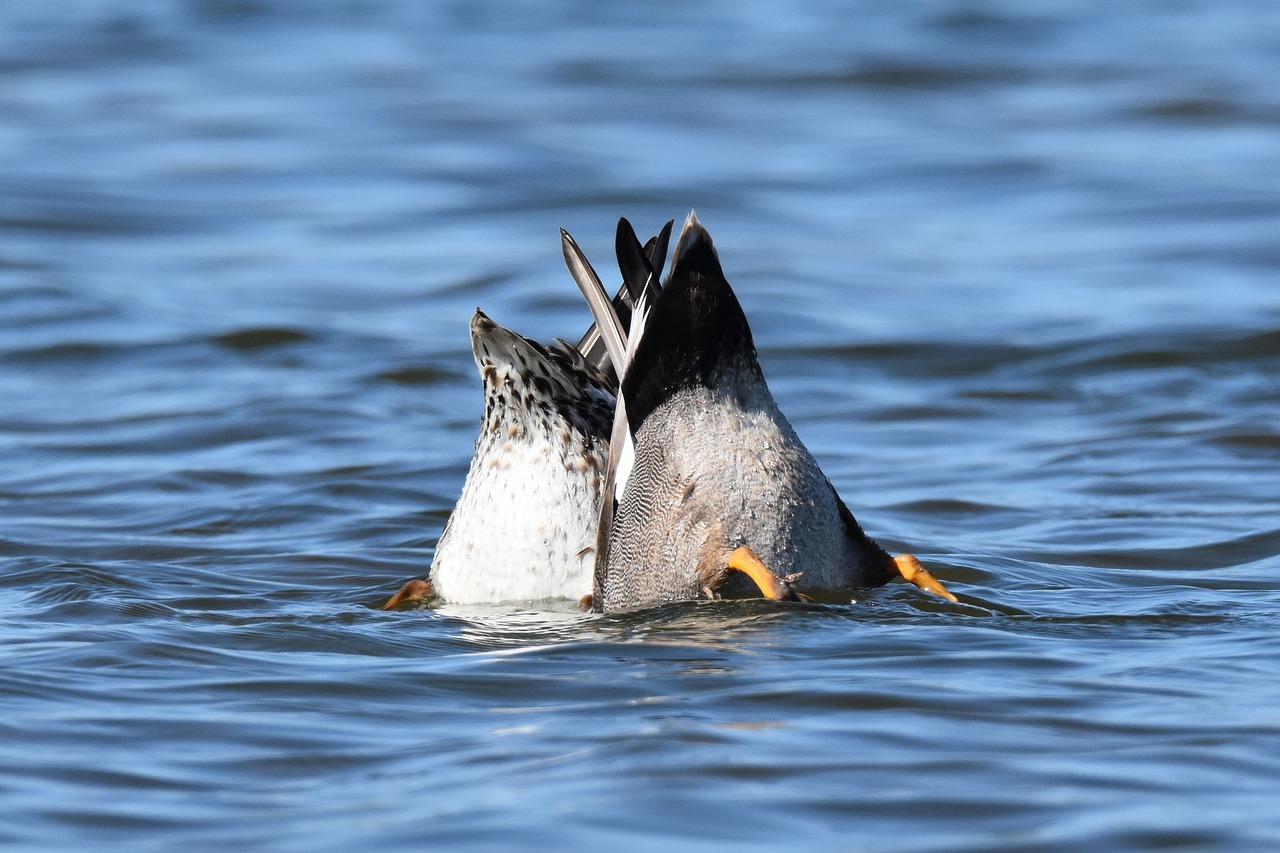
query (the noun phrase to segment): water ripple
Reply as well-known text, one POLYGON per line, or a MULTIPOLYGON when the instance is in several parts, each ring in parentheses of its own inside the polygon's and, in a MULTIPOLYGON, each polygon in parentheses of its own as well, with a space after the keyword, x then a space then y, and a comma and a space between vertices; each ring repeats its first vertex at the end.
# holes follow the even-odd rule
POLYGON ((1277 477, 1280 332, 1274 15, 1258 2, 1040 7, 802 2, 779 14, 718 2, 644 10, 624 5, 330 4, 302 16, 279 0, 180 4, 3 4, 0 36, 0 292, 0 804, 0 844, 25 849, 384 849, 530 847, 897 850, 1276 849, 1280 770, 1277 477), (607 279, 616 216, 648 228, 694 206, 713 231, 780 404, 866 529, 888 549, 917 553, 962 599, 954 605, 898 583, 845 603, 683 602, 621 615, 582 614, 569 602, 382 613, 377 606, 407 578, 423 576, 466 473, 482 403, 465 325, 477 305, 539 340, 576 339, 589 320, 559 258, 558 226, 576 234, 607 279))

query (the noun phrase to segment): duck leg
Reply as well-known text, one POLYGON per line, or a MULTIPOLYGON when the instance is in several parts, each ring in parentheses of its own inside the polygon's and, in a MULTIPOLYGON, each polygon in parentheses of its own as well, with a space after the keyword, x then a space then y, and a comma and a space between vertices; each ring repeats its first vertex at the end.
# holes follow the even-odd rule
POLYGON ((417 604, 430 599, 435 594, 429 580, 414 579, 404 584, 399 591, 388 600, 380 609, 385 610, 390 610, 413 604, 417 604))
POLYGON ((909 554, 902 554, 893 558, 893 563, 898 574, 905 580, 926 591, 931 592, 952 602, 958 602, 957 598, 951 593, 921 564, 917 558, 909 554))
POLYGON ((765 597, 773 600, 800 601, 809 600, 793 589, 790 582, 798 578, 798 574, 780 577, 769 570, 752 549, 743 546, 735 549, 730 555, 728 561, 728 569, 744 573, 755 583, 765 597))

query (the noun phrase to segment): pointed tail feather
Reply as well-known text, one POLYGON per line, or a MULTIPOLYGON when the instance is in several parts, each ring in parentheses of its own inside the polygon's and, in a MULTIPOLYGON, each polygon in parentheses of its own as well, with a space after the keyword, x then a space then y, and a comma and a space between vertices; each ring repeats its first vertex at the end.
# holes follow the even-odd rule
MULTIPOLYGON (((619 221, 615 244, 624 281, 611 302, 623 340, 624 347, 635 304, 640 294, 647 291, 653 296, 660 288, 660 276, 665 263, 671 232, 675 221, 669 220, 655 237, 650 238, 642 249, 629 222, 624 218, 619 221)), ((599 325, 596 321, 584 334, 576 347, 588 361, 617 380, 618 372, 599 325)), ((594 272, 580 249, 574 242, 572 250, 565 245, 566 261, 577 282, 582 269, 594 272), (580 269, 575 273, 575 265, 580 269)))
POLYGON ((630 305, 634 306, 644 292, 655 292, 660 289, 660 274, 665 261, 667 247, 674 221, 669 219, 658 235, 650 239, 642 248, 629 221, 625 217, 619 219, 615 240, 615 251, 630 305))
POLYGON ((655 287, 659 286, 661 275, 666 261, 669 242, 675 220, 668 220, 659 233, 646 244, 645 251, 654 272, 654 281, 655 287))
MULTIPOLYGON (((598 276, 581 250, 567 231, 561 228, 562 247, 566 265, 587 302, 595 322, 595 327, 611 361, 615 366, 623 364, 626 347, 626 335, 619 321, 618 315, 598 276)), ((583 343, 588 343, 586 336, 583 343)), ((595 348, 588 344, 589 349, 595 348)))

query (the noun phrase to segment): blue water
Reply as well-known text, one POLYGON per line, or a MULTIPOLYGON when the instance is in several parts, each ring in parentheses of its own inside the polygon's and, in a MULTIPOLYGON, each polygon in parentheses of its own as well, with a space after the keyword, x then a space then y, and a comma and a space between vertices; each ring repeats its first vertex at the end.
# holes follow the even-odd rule
POLYGON ((1268 2, 655 4, 346 2, 314 7, 274 0, 115 3, 4 3, 0 14, 0 845, 10 849, 806 849, 879 851, 1262 850, 1280 846, 1280 22, 1268 2), (600 618, 564 605, 382 613, 373 607, 426 566, 466 473, 482 402, 465 328, 474 307, 534 338, 576 337, 589 319, 561 263, 557 227, 566 226, 605 271, 620 214, 646 233, 694 208, 713 234, 780 403, 871 536, 922 557, 962 600, 957 606, 893 585, 845 607, 706 601, 600 618))

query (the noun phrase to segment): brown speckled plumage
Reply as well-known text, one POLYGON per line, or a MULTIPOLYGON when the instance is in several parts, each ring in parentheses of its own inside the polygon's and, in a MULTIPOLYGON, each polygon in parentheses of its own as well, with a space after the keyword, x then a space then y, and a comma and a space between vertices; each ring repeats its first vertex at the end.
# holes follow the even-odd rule
POLYGON ((590 590, 596 525, 614 406, 613 383, 573 347, 562 342, 546 347, 501 327, 477 309, 471 324, 473 351, 485 390, 485 409, 472 463, 461 495, 438 544, 430 575, 435 594, 452 603, 477 603, 580 597, 590 590))

